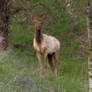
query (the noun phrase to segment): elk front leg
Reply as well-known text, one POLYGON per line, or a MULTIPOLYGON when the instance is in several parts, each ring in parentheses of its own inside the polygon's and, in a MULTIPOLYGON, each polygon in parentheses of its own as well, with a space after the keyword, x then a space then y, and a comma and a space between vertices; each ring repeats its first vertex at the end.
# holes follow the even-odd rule
POLYGON ((42 76, 42 68, 41 57, 41 53, 40 52, 36 52, 37 57, 39 61, 39 67, 40 71, 39 74, 41 78, 42 76))

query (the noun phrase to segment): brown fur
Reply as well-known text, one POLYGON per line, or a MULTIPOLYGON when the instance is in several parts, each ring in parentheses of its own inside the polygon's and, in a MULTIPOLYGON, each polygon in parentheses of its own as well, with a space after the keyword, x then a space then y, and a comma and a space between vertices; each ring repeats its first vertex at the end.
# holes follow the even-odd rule
POLYGON ((37 17, 33 17, 33 21, 35 22, 35 36, 33 44, 36 51, 36 54, 39 61, 40 75, 41 78, 42 76, 42 66, 41 62, 42 62, 41 58, 41 54, 45 55, 44 56, 44 63, 46 71, 48 72, 48 66, 47 66, 49 62, 49 64, 50 66, 52 71, 56 76, 57 74, 57 69, 56 65, 58 60, 57 53, 60 47, 60 45, 59 41, 55 38, 51 36, 45 35, 47 34, 42 34, 41 32, 42 24, 42 20, 45 18, 42 18, 38 19, 37 17), (55 61, 55 65, 52 61, 53 57, 55 61))
POLYGON ((36 30, 35 33, 35 37, 38 44, 41 44, 42 38, 43 38, 41 32, 41 30, 36 30))

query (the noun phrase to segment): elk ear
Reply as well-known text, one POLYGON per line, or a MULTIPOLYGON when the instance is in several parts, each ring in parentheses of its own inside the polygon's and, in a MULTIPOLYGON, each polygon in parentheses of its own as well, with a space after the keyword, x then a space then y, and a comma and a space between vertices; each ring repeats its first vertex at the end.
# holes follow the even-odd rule
POLYGON ((46 19, 48 17, 44 17, 39 19, 41 20, 39 21, 42 21, 46 19))
POLYGON ((38 20, 38 18, 34 16, 33 15, 32 20, 35 22, 39 21, 38 20))

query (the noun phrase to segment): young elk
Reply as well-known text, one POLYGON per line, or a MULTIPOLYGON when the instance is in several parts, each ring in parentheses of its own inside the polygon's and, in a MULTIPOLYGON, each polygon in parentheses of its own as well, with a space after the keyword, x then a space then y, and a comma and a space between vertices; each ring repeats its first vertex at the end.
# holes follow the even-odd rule
POLYGON ((36 51, 36 54, 39 61, 40 75, 41 78, 42 76, 42 65, 41 61, 42 63, 41 58, 42 53, 44 56, 44 62, 46 71, 48 72, 48 69, 47 64, 49 63, 50 66, 52 71, 56 76, 57 74, 57 69, 56 65, 58 60, 58 52, 60 48, 60 44, 59 40, 58 40, 54 37, 44 34, 41 32, 42 27, 42 23, 44 19, 45 18, 39 18, 39 19, 36 17, 34 17, 32 18, 35 24, 35 31, 34 35, 33 46, 36 51), (52 60, 53 56, 55 60, 55 66, 52 61, 52 60))

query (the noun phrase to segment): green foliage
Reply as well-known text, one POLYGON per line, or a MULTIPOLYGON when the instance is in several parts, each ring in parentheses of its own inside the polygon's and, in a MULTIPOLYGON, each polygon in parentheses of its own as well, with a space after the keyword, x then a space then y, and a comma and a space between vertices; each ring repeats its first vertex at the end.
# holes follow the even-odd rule
MULTIPOLYGON (((88 90, 88 73, 87 56, 85 55, 81 57, 80 54, 81 53, 79 49, 80 46, 76 40, 76 36, 75 38, 76 33, 85 32, 86 26, 85 28, 86 23, 85 14, 82 12, 76 12, 74 13, 76 17, 72 19, 71 15, 68 14, 64 3, 60 2, 60 0, 31 0, 30 3, 25 3, 26 0, 16 0, 18 5, 22 5, 27 7, 31 7, 33 5, 38 5, 31 10, 24 11, 20 11, 19 13, 14 15, 15 17, 16 18, 11 17, 11 24, 9 25, 10 29, 9 38, 9 43, 10 49, 7 55, 3 57, 0 61, 0 92, 87 92, 88 90), (57 79, 52 73, 50 67, 49 68, 49 73, 47 76, 44 69, 43 70, 43 77, 41 80, 39 77, 38 61, 35 54, 34 53, 33 54, 34 50, 32 47, 32 43, 34 35, 34 28, 32 20, 30 16, 31 15, 40 16, 38 17, 44 16, 44 14, 46 14, 47 18, 44 22, 43 28, 42 32, 56 37, 60 40, 61 44, 61 47, 59 55, 58 68, 58 75, 57 79), (25 46, 18 49, 13 48, 13 44, 15 44, 16 43, 21 43, 25 46), (27 17, 26 23, 22 24, 18 22, 22 21, 25 17, 27 15, 28 19, 27 17), (49 11, 44 7, 40 5, 38 4, 43 3, 51 10, 49 11), (29 26, 28 23, 32 23, 29 26), (77 50, 78 54, 75 53, 77 50), (31 57, 31 53, 33 53, 32 55, 31 57)), ((76 10, 85 8, 85 3, 82 2, 84 1, 79 0, 75 0, 74 7, 76 10)))

